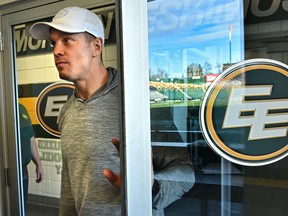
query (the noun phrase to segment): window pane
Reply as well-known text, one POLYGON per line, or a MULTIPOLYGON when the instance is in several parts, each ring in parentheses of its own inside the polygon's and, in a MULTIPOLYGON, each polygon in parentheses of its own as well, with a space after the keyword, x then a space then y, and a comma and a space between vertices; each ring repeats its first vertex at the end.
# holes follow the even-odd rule
POLYGON ((198 117, 198 109, 204 94, 210 83, 225 69, 231 64, 244 60, 243 33, 242 1, 237 0, 207 1, 196 1, 182 1, 180 2, 172 0, 166 1, 157 0, 148 3, 149 23, 149 59, 151 114, 152 126, 152 142, 175 142, 188 143, 200 139, 198 117))
MULTIPOLYGON (((230 175, 222 180, 229 181, 231 185, 242 186, 244 180, 239 177, 242 171, 240 167, 223 160, 208 146, 202 135, 199 120, 199 108, 204 95, 211 82, 232 64, 244 60, 243 4, 240 0, 181 1, 171 0, 148 1, 149 47, 150 100, 151 124, 151 137, 153 153, 153 162, 155 174, 155 180, 153 190, 153 209, 154 213, 169 215, 221 215, 220 201, 225 198, 230 204, 231 199, 229 195, 232 187, 223 188, 221 184, 221 166, 236 175, 231 179, 230 175), (221 190, 229 192, 221 197, 221 190)), ((240 214, 242 210, 239 202, 231 203, 234 212, 240 214)))
MULTIPOLYGON (((288 156, 269 165, 259 166, 243 166, 227 161, 214 152, 203 137, 199 121, 199 108, 206 92, 211 83, 229 67, 244 60, 256 58, 266 58, 288 64, 287 23, 288 18, 286 1, 282 1, 202 0, 197 1, 189 0, 182 1, 170 0, 148 0, 149 46, 150 99, 151 123, 151 137, 153 152, 153 162, 155 173, 155 180, 153 190, 153 203, 154 211, 161 215, 225 215, 288 215, 288 209, 283 202, 287 196, 288 177, 286 171, 288 156)), ((243 129, 238 129, 237 134, 245 139, 243 129)), ((287 100, 287 91, 283 90, 281 99, 287 100)), ((271 145, 277 145, 276 140, 271 139, 271 145)), ((287 121, 280 126, 287 126, 287 121)), ((287 106, 285 109, 281 111, 287 113, 287 106)))
MULTIPOLYGON (((17 67, 16 75, 17 79, 16 82, 18 89, 19 115, 20 120, 19 124, 21 139, 19 145, 21 149, 23 175, 22 176, 26 207, 26 215, 32 215, 39 214, 39 211, 44 211, 48 215, 57 215, 59 211, 59 201, 61 190, 61 179, 63 163, 62 156, 60 134, 58 127, 58 116, 63 105, 73 93, 74 89, 73 84, 59 78, 59 74, 55 65, 53 53, 53 48, 49 41, 33 39, 28 33, 32 24, 38 21, 51 21, 52 18, 45 19, 21 24, 14 27, 15 55, 16 56, 15 63, 17 67), (33 150, 39 158, 41 162, 44 175, 43 181, 38 185, 36 173, 36 164, 30 155, 33 150), (45 206, 49 206, 46 210, 45 206)), ((106 35, 105 46, 103 56, 103 62, 106 67, 117 67, 117 57, 115 15, 115 6, 113 5, 91 10, 98 15, 105 25, 106 35)))

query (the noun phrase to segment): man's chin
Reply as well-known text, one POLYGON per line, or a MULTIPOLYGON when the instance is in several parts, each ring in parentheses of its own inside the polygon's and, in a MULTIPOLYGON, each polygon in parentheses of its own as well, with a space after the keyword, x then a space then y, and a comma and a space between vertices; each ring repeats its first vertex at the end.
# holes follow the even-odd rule
POLYGON ((59 73, 59 75, 60 79, 61 79, 65 80, 70 81, 69 77, 65 74, 61 73, 59 73))

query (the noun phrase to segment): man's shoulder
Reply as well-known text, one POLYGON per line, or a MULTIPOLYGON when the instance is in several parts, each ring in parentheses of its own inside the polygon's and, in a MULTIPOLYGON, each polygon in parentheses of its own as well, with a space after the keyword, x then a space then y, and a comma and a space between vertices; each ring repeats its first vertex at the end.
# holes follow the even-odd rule
POLYGON ((28 112, 25 106, 19 103, 19 113, 20 123, 21 127, 28 126, 32 125, 30 117, 28 112))

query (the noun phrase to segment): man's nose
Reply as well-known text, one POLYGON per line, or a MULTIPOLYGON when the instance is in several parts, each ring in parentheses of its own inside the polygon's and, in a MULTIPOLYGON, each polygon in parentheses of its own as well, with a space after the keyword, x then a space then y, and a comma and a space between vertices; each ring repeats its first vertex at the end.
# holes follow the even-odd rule
POLYGON ((53 52, 54 56, 59 56, 64 54, 63 46, 61 44, 57 43, 54 44, 54 48, 53 52))

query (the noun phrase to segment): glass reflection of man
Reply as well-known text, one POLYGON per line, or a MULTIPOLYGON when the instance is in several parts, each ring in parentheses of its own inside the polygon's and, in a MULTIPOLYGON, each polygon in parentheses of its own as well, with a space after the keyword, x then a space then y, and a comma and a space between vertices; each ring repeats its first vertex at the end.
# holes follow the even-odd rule
POLYGON ((32 125, 30 117, 25 107, 21 104, 19 104, 19 111, 20 125, 21 145, 22 167, 23 188, 24 190, 24 201, 25 207, 26 209, 27 200, 29 179, 27 167, 31 160, 31 158, 36 167, 36 182, 39 183, 43 180, 44 175, 42 166, 41 161, 39 157, 37 148, 35 140, 35 133, 33 128, 32 125))

